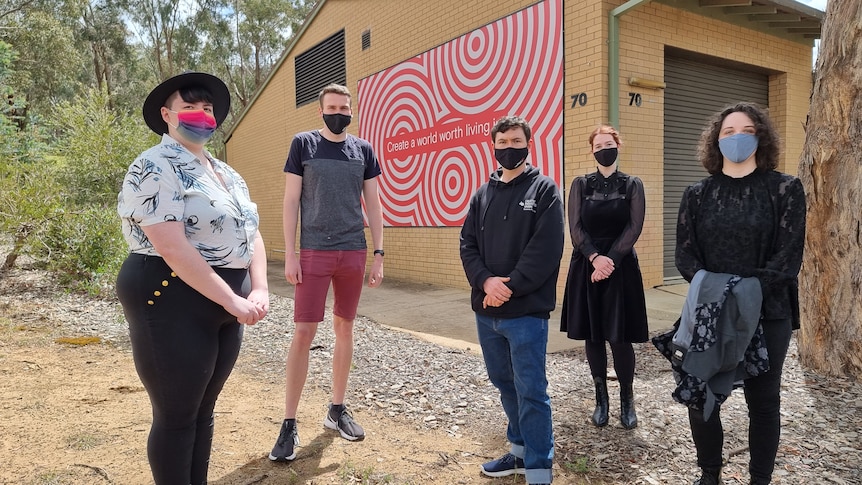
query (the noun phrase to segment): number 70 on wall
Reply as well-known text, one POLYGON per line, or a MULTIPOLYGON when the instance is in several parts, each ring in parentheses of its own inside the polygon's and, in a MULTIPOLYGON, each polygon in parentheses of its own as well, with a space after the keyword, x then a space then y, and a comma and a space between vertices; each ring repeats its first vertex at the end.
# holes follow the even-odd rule
MULTIPOLYGON (((571 108, 582 107, 586 105, 588 101, 588 96, 586 92, 582 92, 569 96, 572 101, 571 108)), ((629 101, 628 105, 633 106, 640 107, 642 104, 642 94, 634 92, 629 92, 629 101)))

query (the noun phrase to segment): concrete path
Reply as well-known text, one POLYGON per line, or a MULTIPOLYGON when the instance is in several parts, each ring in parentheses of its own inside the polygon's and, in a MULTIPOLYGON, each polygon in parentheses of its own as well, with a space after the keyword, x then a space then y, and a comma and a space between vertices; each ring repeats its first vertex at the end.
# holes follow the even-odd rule
MULTIPOLYGON (((470 306, 469 291, 465 289, 451 288, 386 278, 379 288, 364 288, 357 313, 381 324, 400 329, 461 348, 478 348, 475 324, 475 318, 470 306)), ((688 288, 688 283, 650 288, 645 291, 650 331, 670 328, 678 317, 688 288)), ((548 352, 556 352, 584 346, 582 342, 568 339, 559 329, 560 305, 551 315, 548 352)), ((294 287, 285 281, 282 261, 269 262, 268 272, 270 291, 280 296, 292 298, 294 287)), ((332 304, 331 290, 327 305, 332 304)))

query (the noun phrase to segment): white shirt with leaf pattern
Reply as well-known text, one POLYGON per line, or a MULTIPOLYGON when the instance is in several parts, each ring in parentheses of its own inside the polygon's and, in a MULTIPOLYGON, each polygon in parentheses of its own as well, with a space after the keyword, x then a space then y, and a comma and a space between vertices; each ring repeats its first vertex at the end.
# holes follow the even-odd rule
POLYGON ((255 238, 259 223, 257 207, 250 199, 248 188, 242 177, 228 165, 207 153, 216 173, 221 176, 224 185, 190 152, 165 133, 160 144, 145 151, 130 165, 118 197, 118 212, 122 220, 123 235, 132 253, 159 256, 141 228, 161 222, 180 221, 184 223, 186 237, 210 265, 215 267, 244 269, 249 267, 253 254, 255 238))

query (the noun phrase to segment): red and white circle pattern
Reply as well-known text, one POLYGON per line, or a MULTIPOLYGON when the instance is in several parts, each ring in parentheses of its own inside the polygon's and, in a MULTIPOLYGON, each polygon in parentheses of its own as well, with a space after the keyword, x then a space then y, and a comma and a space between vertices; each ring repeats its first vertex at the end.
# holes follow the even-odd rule
POLYGON ((380 161, 383 173, 379 180, 385 225, 393 226, 460 226, 465 218, 471 196, 497 167, 490 138, 490 127, 503 115, 519 115, 531 123, 534 147, 528 160, 561 185, 562 177, 563 64, 561 0, 545 0, 359 81, 358 89, 360 136, 371 142, 380 161))

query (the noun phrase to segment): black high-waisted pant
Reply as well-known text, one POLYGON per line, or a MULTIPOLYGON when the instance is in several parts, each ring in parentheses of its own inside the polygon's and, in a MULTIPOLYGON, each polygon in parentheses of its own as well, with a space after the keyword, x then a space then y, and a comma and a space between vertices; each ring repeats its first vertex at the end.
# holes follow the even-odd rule
MULTIPOLYGON (((131 254, 121 266, 116 287, 129 327, 135 368, 152 402, 153 421, 148 440, 147 455, 156 485, 196 485, 206 483, 214 426, 213 412, 216 400, 233 368, 241 346, 243 327, 224 308, 205 297, 176 277, 161 257, 131 254)), ((247 270, 213 268, 236 293, 245 296, 250 292, 250 281, 247 270)))
MULTIPOLYGON (((749 469, 751 477, 761 483, 769 483, 774 467, 780 437, 780 388, 782 371, 792 332, 791 319, 762 320, 765 344, 768 352, 770 370, 759 376, 744 380, 744 393, 749 413, 749 427, 748 431, 750 455, 749 469)), ((723 429, 720 416, 720 407, 716 406, 709 420, 704 420, 703 412, 689 409, 689 417, 693 439, 696 447, 698 465, 702 468, 718 468, 722 466, 723 429)))

